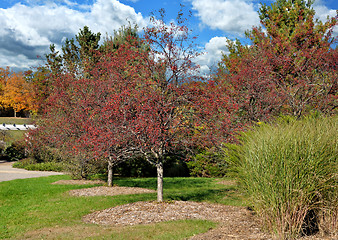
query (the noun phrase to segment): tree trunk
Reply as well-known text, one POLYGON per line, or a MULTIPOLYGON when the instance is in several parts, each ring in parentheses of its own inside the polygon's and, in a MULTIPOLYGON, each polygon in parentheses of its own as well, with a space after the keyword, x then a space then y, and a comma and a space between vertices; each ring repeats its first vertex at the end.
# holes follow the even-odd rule
POLYGON ((17 115, 15 109, 14 112, 14 117, 16 118, 17 115))
POLYGON ((163 161, 159 161, 156 166, 157 166, 157 201, 159 202, 163 202, 163 161))
POLYGON ((108 166, 108 182, 107 180, 108 187, 112 187, 113 185, 113 165, 111 161, 111 157, 109 157, 108 166))

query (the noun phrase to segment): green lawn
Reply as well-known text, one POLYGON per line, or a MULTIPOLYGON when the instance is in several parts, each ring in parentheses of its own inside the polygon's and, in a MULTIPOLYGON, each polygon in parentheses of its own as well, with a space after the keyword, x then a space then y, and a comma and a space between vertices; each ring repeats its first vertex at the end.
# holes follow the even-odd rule
POLYGON ((6 117, 0 117, 0 124, 4 124, 2 123, 9 124, 30 124, 32 123, 32 119, 30 118, 22 118, 6 117))
MULTIPOLYGON (((24 134, 28 131, 20 131, 12 130, 14 131, 7 130, 6 131, 2 131, 2 132, 0 135, 0 140, 2 140, 8 143, 8 145, 16 141, 18 141, 24 138, 24 134)), ((32 119, 30 118, 23 118, 5 117, 0 117, 0 124, 4 124, 2 123, 9 124, 30 124, 32 123, 32 119)))
MULTIPOLYGON (((81 221, 82 216, 94 211, 100 210, 123 204, 139 201, 156 200, 156 193, 146 194, 113 196, 79 197, 74 197, 67 194, 67 190, 91 187, 96 185, 51 185, 50 183, 63 179, 69 179, 69 176, 53 176, 40 178, 14 180, 0 183, 0 239, 117 239, 184 239, 188 237, 205 231, 218 225, 210 221, 198 220, 174 221, 155 224, 123 227, 105 227, 92 224, 86 224, 81 221)), ((241 205, 243 200, 235 187, 218 184, 216 179, 196 178, 164 178, 164 200, 182 200, 215 202, 234 205, 241 205)), ((115 184, 122 186, 135 186, 156 189, 156 178, 129 179, 115 179, 115 184)))

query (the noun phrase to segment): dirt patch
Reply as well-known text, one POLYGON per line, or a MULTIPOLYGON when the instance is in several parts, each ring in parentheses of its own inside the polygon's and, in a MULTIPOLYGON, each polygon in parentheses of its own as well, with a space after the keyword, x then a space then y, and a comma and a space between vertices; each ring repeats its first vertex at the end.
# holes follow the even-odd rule
POLYGON ((69 193, 74 196, 105 196, 126 195, 133 194, 150 193, 154 193, 155 191, 153 190, 141 188, 133 187, 119 187, 113 186, 115 187, 110 187, 98 186, 100 187, 95 187, 83 189, 70 190, 69 193))
POLYGON ((51 184, 69 185, 81 185, 98 184, 105 184, 105 182, 101 180, 60 180, 51 184))
POLYGON ((173 201, 160 203, 154 202, 138 202, 119 206, 90 214, 83 217, 83 221, 87 223, 92 223, 106 225, 117 225, 124 226, 128 225, 145 224, 174 220, 193 219, 202 219, 220 222, 220 227, 201 235, 194 236, 190 239, 271 239, 271 237, 261 232, 250 211, 243 207, 226 206, 219 204, 200 203, 185 201, 173 201))

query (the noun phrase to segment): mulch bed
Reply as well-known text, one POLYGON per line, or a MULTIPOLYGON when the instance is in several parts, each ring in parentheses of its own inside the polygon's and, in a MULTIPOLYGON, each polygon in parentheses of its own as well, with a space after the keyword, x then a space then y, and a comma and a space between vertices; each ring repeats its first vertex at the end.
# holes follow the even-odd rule
MULTIPOLYGON (((239 240, 255 239, 260 240, 277 239, 271 235, 261 231, 261 224, 251 211, 244 207, 228 206, 220 204, 213 204, 202 202, 180 201, 171 201, 159 203, 155 201, 149 201, 145 202, 137 202, 118 206, 100 211, 94 212, 83 217, 83 222, 98 224, 108 226, 126 226, 142 224, 148 224, 169 221, 191 219, 201 219, 214 221, 219 223, 218 227, 202 234, 191 237, 192 240, 202 240, 219 239, 230 240, 234 239, 239 240)), ((152 193, 156 191, 142 188, 128 187, 108 187, 101 186, 89 188, 72 190, 68 192, 75 196, 96 196, 101 195, 110 196, 126 194, 152 193)), ((83 180, 63 180, 53 183, 56 184, 104 184, 101 182, 83 180)), ((310 236, 301 238, 303 240, 310 240, 335 239, 333 238, 324 238, 320 236, 310 236)), ((235 182, 221 181, 218 183, 227 185, 236 184, 235 182)))
POLYGON ((106 225, 117 225, 122 226, 131 225, 156 223, 166 221, 190 219, 202 219, 215 221, 220 223, 219 227, 206 233, 192 237, 194 240, 205 239, 271 239, 269 236, 261 232, 258 225, 250 211, 243 207, 227 206, 219 204, 212 204, 201 202, 202 203, 187 201, 174 201, 158 203, 154 201, 150 202, 137 202, 118 206, 89 214, 83 217, 83 221, 87 223, 92 223, 106 225))

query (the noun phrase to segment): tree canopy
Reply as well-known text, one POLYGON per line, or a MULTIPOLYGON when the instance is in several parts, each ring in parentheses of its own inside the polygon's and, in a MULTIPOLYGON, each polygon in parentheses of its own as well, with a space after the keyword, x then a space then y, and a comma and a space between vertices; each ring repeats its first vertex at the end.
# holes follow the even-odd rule
POLYGON ((272 116, 283 114, 290 114, 299 117, 311 110, 316 110, 328 113, 334 112, 337 106, 337 49, 332 49, 332 44, 336 43, 336 39, 332 35, 332 29, 337 23, 337 17, 329 19, 325 23, 314 19, 315 11, 311 8, 312 2, 300 0, 293 1, 289 0, 278 0, 270 6, 263 5, 259 12, 262 26, 254 28, 246 33, 253 44, 249 46, 244 46, 238 41, 229 43, 230 54, 223 56, 216 79, 224 85, 229 94, 240 106, 238 114, 249 121, 256 121, 265 120, 272 116))

